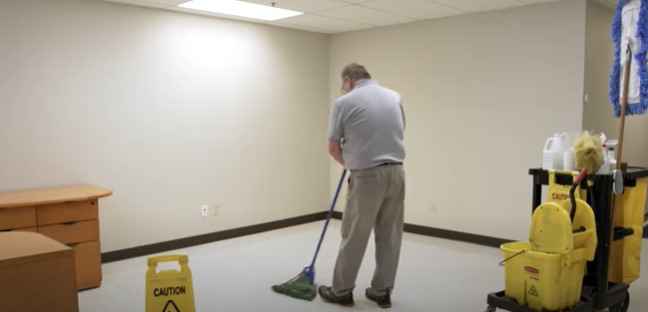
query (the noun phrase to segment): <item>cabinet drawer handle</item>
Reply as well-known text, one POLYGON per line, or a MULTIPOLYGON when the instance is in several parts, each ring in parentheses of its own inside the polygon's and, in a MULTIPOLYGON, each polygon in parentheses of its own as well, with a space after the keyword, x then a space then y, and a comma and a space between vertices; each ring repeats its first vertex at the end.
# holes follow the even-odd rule
POLYGON ((0 230, 0 232, 10 232, 13 230, 11 229, 6 229, 4 230, 0 230))
POLYGON ((63 225, 68 226, 74 225, 80 223, 79 221, 73 221, 69 222, 66 222, 62 223, 63 225))

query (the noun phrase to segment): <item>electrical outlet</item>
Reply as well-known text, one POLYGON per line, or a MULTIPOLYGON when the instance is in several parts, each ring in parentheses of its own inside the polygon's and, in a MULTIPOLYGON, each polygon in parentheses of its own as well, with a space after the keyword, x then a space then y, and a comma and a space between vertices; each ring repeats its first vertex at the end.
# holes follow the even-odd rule
POLYGON ((202 217, 207 217, 209 214, 209 205, 202 205, 201 208, 201 213, 202 217))

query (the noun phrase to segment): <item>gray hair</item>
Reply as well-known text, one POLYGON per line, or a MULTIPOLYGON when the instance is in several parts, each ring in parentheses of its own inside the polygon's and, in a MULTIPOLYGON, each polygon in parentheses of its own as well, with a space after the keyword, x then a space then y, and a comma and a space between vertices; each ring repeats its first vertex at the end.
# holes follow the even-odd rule
POLYGON ((363 79, 371 79, 372 77, 371 76, 365 67, 359 64, 355 63, 352 63, 346 66, 345 66, 342 72, 342 78, 344 79, 348 79, 354 81, 360 80, 363 79))

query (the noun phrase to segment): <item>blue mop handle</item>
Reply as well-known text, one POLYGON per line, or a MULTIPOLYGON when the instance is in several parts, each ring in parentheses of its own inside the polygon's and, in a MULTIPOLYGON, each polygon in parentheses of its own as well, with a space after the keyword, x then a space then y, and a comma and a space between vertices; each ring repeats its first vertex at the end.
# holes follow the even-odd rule
POLYGON ((326 219, 316 250, 310 266, 311 271, 313 270, 321 248, 327 229, 333 214, 340 191, 347 173, 346 168, 342 173, 334 196, 329 210, 326 219))

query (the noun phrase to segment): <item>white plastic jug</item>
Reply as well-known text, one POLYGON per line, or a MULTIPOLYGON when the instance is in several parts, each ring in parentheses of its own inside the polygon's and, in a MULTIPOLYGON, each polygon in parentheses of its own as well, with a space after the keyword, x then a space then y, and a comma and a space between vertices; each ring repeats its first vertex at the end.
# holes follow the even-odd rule
POLYGON ((563 164, 564 152, 570 148, 567 141, 567 133, 558 133, 547 139, 543 151, 543 169, 548 170, 563 170, 563 164))
POLYGON ((568 171, 572 171, 576 170, 575 153, 575 152, 573 148, 567 148, 563 153, 563 170, 568 171))

